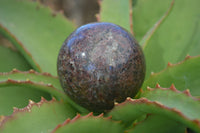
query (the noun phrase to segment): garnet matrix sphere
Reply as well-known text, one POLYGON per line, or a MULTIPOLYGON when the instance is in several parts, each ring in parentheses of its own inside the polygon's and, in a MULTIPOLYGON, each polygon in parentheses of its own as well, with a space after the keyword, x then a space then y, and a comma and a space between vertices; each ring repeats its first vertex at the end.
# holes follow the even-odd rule
POLYGON ((58 75, 62 86, 64 90, 68 95, 72 99, 79 104, 85 107, 91 111, 103 111, 108 110, 113 108, 115 102, 120 102, 124 101, 128 97, 132 97, 136 95, 140 88, 143 82, 145 75, 145 64, 143 52, 138 44, 131 34, 121 27, 117 25, 110 23, 93 23, 82 26, 72 33, 66 40, 61 48, 59 53, 57 65, 58 75))

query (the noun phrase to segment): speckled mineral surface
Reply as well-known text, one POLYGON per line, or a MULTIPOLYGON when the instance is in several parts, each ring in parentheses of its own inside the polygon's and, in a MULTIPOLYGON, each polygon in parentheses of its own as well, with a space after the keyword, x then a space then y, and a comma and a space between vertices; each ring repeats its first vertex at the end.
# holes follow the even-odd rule
POLYGON ((145 62, 143 53, 140 47, 136 41, 131 34, 119 26, 111 23, 105 23, 93 23, 82 26, 72 33, 66 40, 60 50, 57 63, 58 75, 62 86, 64 90, 68 95, 72 99, 81 105, 92 111, 102 111, 111 109, 114 105, 114 102, 121 102, 125 100, 127 96, 131 97, 135 96, 139 90, 143 82, 145 75, 145 62))

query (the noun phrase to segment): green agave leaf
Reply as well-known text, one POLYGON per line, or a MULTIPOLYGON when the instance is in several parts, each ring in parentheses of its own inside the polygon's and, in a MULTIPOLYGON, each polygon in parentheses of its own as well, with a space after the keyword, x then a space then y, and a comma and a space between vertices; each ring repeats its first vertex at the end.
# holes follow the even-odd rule
POLYGON ((36 102, 39 102, 42 96, 49 100, 51 99, 51 95, 50 94, 45 92, 41 90, 35 90, 35 87, 26 85, 28 86, 24 87, 25 86, 4 86, 2 87, 0 83, 0 95, 1 93, 0 100, 0 115, 8 115, 12 114, 13 107, 23 108, 24 107, 28 105, 28 100, 30 99, 36 102))
POLYGON ((68 119, 62 124, 60 124, 51 132, 54 133, 67 133, 65 132, 74 133, 93 133, 93 132, 98 133, 103 133, 107 132, 112 133, 122 133, 123 131, 123 129, 119 122, 115 122, 108 119, 110 118, 103 118, 103 114, 101 114, 98 116, 93 116, 93 113, 89 113, 88 115, 84 116, 80 116, 79 114, 75 117, 72 120, 68 119))
POLYGON ((21 81, 8 79, 7 81, 1 81, 0 84, 0 95, 1 93, 0 102, 0 106, 1 106, 0 110, 0 114, 7 115, 8 115, 13 112, 11 112, 13 107, 17 107, 21 108, 26 106, 28 103, 26 102, 30 99, 36 102, 38 102, 42 96, 49 100, 50 98, 51 100, 51 95, 53 95, 58 99, 64 99, 65 95, 65 94, 59 91, 55 88, 52 86, 47 85, 39 83, 35 83, 29 80, 27 81, 21 81))
POLYGON ((8 73, 0 73, 0 87, 5 88, 3 87, 10 86, 20 86, 25 89, 33 89, 37 91, 37 90, 46 92, 49 94, 50 94, 59 99, 63 99, 65 96, 64 92, 60 89, 55 88, 54 85, 57 87, 61 87, 59 85, 59 83, 56 78, 47 73, 43 73, 43 74, 38 73, 33 70, 31 70, 28 72, 22 72, 18 70, 14 69, 12 72, 8 73))
POLYGON ((150 29, 152 28, 168 9, 170 6, 170 2, 171 4, 172 0, 167 0, 163 1, 157 0, 137 0, 134 6, 133 7, 133 16, 132 14, 133 22, 133 30, 135 34, 134 34, 137 40, 141 41, 142 39, 149 30, 150 29))
POLYGON ((149 88, 146 92, 145 90, 141 95, 141 97, 144 97, 152 101, 156 101, 162 104, 163 104, 168 107, 173 108, 174 108, 181 111, 184 115, 191 119, 199 119, 200 121, 199 109, 200 111, 200 101, 194 97, 192 97, 189 91, 190 90, 187 90, 183 92, 178 91, 173 84, 170 88, 161 88, 158 84, 157 87, 158 88, 152 89, 149 88))
POLYGON ((29 101, 29 105, 23 109, 19 109, 15 108, 13 114, 2 119, 4 120, 0 123, 0 132, 7 133, 17 132, 22 133, 34 133, 49 132, 58 124, 64 121, 65 119, 74 117, 76 115, 74 110, 67 104, 61 101, 57 102, 54 98, 50 101, 48 101, 43 98, 42 99, 39 103, 34 103, 33 101, 29 101))
POLYGON ((108 114, 111 115, 114 120, 122 120, 124 124, 129 124, 131 123, 138 118, 145 114, 151 114, 160 115, 178 122, 182 124, 186 127, 188 127, 194 130, 195 131, 200 132, 200 119, 199 114, 200 106, 200 102, 191 97, 187 90, 183 93, 182 93, 178 91, 172 85, 171 89, 163 89, 159 88, 145 91, 142 95, 143 98, 133 100, 133 99, 129 98, 124 102, 120 104, 117 104, 113 110, 108 114))
MULTIPOLYGON (((180 61, 184 59, 187 54, 193 55, 191 56, 199 55, 199 53, 200 43, 199 34, 200 36, 200 28, 198 25, 200 24, 199 11, 199 7, 200 1, 198 0, 186 1, 188 0, 175 0, 173 8, 169 15, 161 25, 157 29, 149 40, 145 48, 144 47, 144 52, 146 57, 147 71, 147 79, 151 72, 158 72, 164 68, 167 64, 169 62, 175 63, 180 61)), ((147 23, 151 24, 151 21, 157 22, 162 15, 159 15, 167 11, 167 7, 170 7, 170 3, 172 0, 161 1, 157 0, 140 0, 137 4, 133 10, 134 14, 133 20, 134 26, 138 28, 135 33, 137 37, 137 31, 143 31, 142 29, 147 23)), ((144 35, 145 31, 139 35, 141 36, 144 35)), ((153 27, 153 23, 152 25, 146 27, 153 27)))
POLYGON ((130 133, 184 133, 185 131, 186 130, 184 126, 177 122, 171 119, 158 115, 148 115, 146 119, 145 120, 134 125, 134 127, 130 130, 126 132, 130 133))
POLYGON ((65 39, 74 29, 73 24, 67 21, 63 15, 57 14, 54 18, 50 10, 50 9, 42 6, 37 3, 24 0, 0 0, 0 32, 5 36, 11 40, 13 44, 14 44, 30 63, 37 71, 48 72, 56 76, 56 63, 58 53, 61 46, 65 39))
POLYGON ((27 70, 31 69, 31 67, 20 53, 16 51, 13 51, 12 49, 5 47, 1 45, 0 46, 0 72, 8 72, 12 70, 14 68, 16 68, 20 70, 27 70))
POLYGON ((6 73, 0 73, 0 82, 3 81, 7 81, 8 79, 24 81, 29 81, 29 80, 34 82, 35 83, 42 83, 50 86, 52 85, 57 89, 63 92, 63 90, 57 77, 50 75, 52 74, 46 73, 39 73, 33 70, 25 71, 20 71, 16 69, 14 69, 10 72, 6 73))
POLYGON ((143 37, 141 41, 140 39, 140 44, 143 48, 144 50, 145 48, 148 43, 148 42, 154 34, 155 32, 160 26, 168 16, 171 12, 173 8, 174 4, 174 1, 176 0, 172 0, 171 4, 168 9, 163 15, 164 16, 160 16, 162 17, 153 25, 154 26, 150 28, 143 37))
POLYGON ((121 26, 132 33, 132 17, 131 19, 132 13, 132 0, 105 0, 101 1, 99 0, 99 4, 101 9, 100 10, 100 14, 97 15, 97 17, 98 21, 105 22, 109 22, 114 23, 121 26))
POLYGON ((200 65, 200 56, 193 57, 189 56, 187 56, 184 61, 181 62, 176 64, 171 64, 169 63, 167 67, 162 71, 158 73, 153 73, 144 83, 142 88, 145 90, 148 87, 146 86, 153 87, 158 83, 163 87, 169 87, 172 83, 180 90, 184 90, 189 88, 193 96, 200 96, 200 92, 199 88, 200 84, 199 80, 200 74, 200 69, 199 71, 200 65))
POLYGON ((8 73, 0 73, 0 91, 3 91, 0 94, 5 94, 0 97, 2 104, 0 101, 0 107, 1 105, 2 109, 0 109, 0 113, 4 114, 11 111, 10 109, 14 106, 21 107, 25 107, 27 104, 26 100, 27 101, 30 99, 35 101, 36 100, 42 96, 46 98, 50 99, 51 95, 52 96, 59 100, 63 100, 71 105, 75 108, 80 112, 83 113, 87 113, 88 111, 71 100, 63 91, 61 87, 57 78, 47 73, 40 73, 33 71, 35 70, 31 70, 28 72, 22 72, 18 70, 14 69, 12 72, 8 73), (46 95, 49 97, 45 97, 46 95), (37 99, 33 98, 36 97, 37 99), (6 89, 9 88, 11 89, 6 89))

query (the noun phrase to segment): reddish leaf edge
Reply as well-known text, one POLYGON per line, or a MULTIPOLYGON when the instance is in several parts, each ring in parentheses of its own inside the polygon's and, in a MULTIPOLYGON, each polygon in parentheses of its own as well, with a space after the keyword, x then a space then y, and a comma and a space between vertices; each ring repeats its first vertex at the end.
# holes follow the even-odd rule
POLYGON ((130 25, 130 31, 133 36, 134 36, 133 25, 133 19, 132 18, 133 14, 132 1, 133 0, 129 0, 129 19, 130 23, 129 21, 130 25))
POLYGON ((175 0, 172 0, 172 1, 168 9, 160 19, 156 22, 152 28, 150 28, 150 30, 145 33, 147 34, 145 34, 140 42, 141 46, 142 46, 143 50, 145 49, 148 43, 148 42, 152 36, 153 36, 156 31, 164 21, 169 15, 171 12, 174 6, 174 4, 175 0))
POLYGON ((200 55, 194 56, 187 55, 184 59, 184 60, 181 61, 177 63, 173 64, 169 62, 168 61, 167 67, 162 70, 161 71, 156 73, 152 72, 151 72, 150 76, 147 80, 150 78, 152 78, 152 77, 160 74, 168 69, 169 69, 176 66, 180 65, 191 59, 200 58, 200 55))
POLYGON ((170 90, 176 93, 180 93, 184 94, 188 97, 192 98, 193 100, 200 101, 200 98, 192 96, 189 89, 183 90, 185 91, 180 91, 177 89, 176 88, 174 84, 170 84, 172 85, 168 88, 163 88, 160 86, 161 85, 157 83, 155 87, 156 88, 153 88, 147 87, 148 92, 149 91, 153 91, 157 89, 166 90, 170 90))
MULTIPOLYGON (((56 91, 56 92, 61 94, 61 96, 63 96, 66 94, 62 91, 61 91, 55 87, 55 86, 50 83, 45 83, 41 81, 40 82, 36 82, 32 81, 28 78, 25 80, 16 80, 9 78, 6 79, 8 80, 0 81, 0 86, 11 85, 29 85, 34 86, 49 87, 53 90, 56 91)), ((46 72, 40 73, 32 69, 31 69, 28 71, 21 71, 14 68, 12 71, 8 72, 0 72, 0 77, 1 75, 5 76, 5 75, 7 76, 15 74, 28 74, 41 75, 46 77, 50 77, 55 79, 59 79, 58 78, 57 76, 50 75, 52 74, 46 72)), ((47 92, 49 93, 48 90, 47 92)))
POLYGON ((58 124, 52 131, 51 133, 54 133, 59 129, 67 125, 68 124, 74 123, 75 122, 79 120, 90 118, 92 118, 96 119, 101 118, 106 120, 110 119, 111 121, 112 116, 106 117, 105 118, 103 113, 99 114, 101 115, 95 116, 94 117, 93 112, 90 112, 90 113, 84 116, 81 116, 81 114, 78 114, 72 119, 69 118, 65 120, 62 124, 58 124))
POLYGON ((32 69, 31 69, 28 71, 21 71, 15 68, 11 71, 9 72, 0 72, 0 76, 3 75, 19 74, 32 74, 45 76, 50 77, 57 79, 58 79, 58 76, 54 76, 51 74, 47 72, 43 72, 41 73, 36 71, 32 69))
POLYGON ((32 108, 35 106, 37 106, 39 108, 45 103, 52 103, 57 102, 61 103, 64 101, 60 100, 62 101, 57 101, 53 96, 52 100, 49 101, 47 100, 43 97, 41 97, 41 101, 37 103, 33 102, 35 101, 29 100, 29 102, 27 106, 23 108, 19 108, 13 107, 13 113, 9 116, 2 116, 0 123, 0 128, 3 128, 4 124, 9 121, 12 120, 16 119, 16 115, 20 113, 28 113, 26 112, 30 113, 32 108))
POLYGON ((40 72, 42 71, 41 67, 39 65, 35 60, 30 52, 26 49, 24 45, 21 41, 17 39, 17 37, 13 34, 5 27, 0 23, 0 33, 1 31, 4 36, 5 37, 12 42, 15 46, 31 65, 33 68, 40 72))
MULTIPOLYGON (((30 51, 29 52, 21 41, 17 39, 17 37, 13 34, 5 27, 0 23, 0 33, 6 38, 11 41, 12 44, 14 44, 15 48, 24 56, 27 61, 36 71, 40 72, 44 72, 40 66, 37 62, 32 55, 30 51)), ((55 16, 59 15, 68 22, 70 22, 74 29, 75 28, 77 27, 74 21, 70 21, 66 16, 65 18, 64 11, 62 10, 58 12, 55 12, 53 9, 48 6, 44 6, 41 2, 37 1, 36 2, 32 1, 27 1, 30 3, 36 3, 37 5, 36 9, 37 8, 47 8, 51 13, 52 17, 57 17, 55 16)))
POLYGON ((56 98, 56 99, 60 100, 62 99, 67 101, 69 100, 66 100, 67 98, 66 94, 63 92, 54 87, 52 84, 48 83, 49 84, 44 84, 43 82, 39 82, 37 83, 32 81, 28 79, 24 80, 17 80, 9 79, 8 77, 8 79, 4 81, 0 81, 0 86, 9 86, 7 85, 12 86, 12 85, 15 86, 21 86, 26 85, 28 90, 28 86, 34 87, 37 88, 43 88, 43 90, 56 98))
MULTIPOLYGON (((190 128, 193 129, 198 132, 200 132, 200 120, 198 119, 191 119, 184 115, 182 112, 175 108, 171 108, 166 106, 159 102, 155 101, 151 101, 146 98, 143 97, 139 99, 133 99, 129 97, 127 97, 127 99, 122 103, 115 103, 115 107, 113 108, 113 112, 115 109, 122 108, 126 105, 129 104, 136 105, 145 104, 149 106, 151 105, 157 108, 164 110, 166 110, 174 114, 182 119, 184 119, 184 122, 180 122, 186 124, 186 125, 190 124, 189 127, 190 125, 191 127, 191 123, 195 125, 196 126, 190 128)), ((151 112, 143 112, 143 114, 151 114, 151 112)), ((189 94, 187 92, 183 92, 187 95, 189 94)), ((174 88, 172 88, 170 89, 174 91, 174 88)), ((153 112, 152 114, 154 114, 153 112)))
MULTIPOLYGON (((68 103, 69 103, 70 106, 76 110, 81 113, 88 113, 88 110, 87 110, 81 106, 76 103, 67 96, 64 92, 59 89, 57 89, 54 85, 50 83, 38 82, 31 81, 31 80, 27 78, 26 80, 15 80, 8 78, 7 80, 1 81, 0 82, 0 87, 3 86, 13 85, 14 86, 22 86, 24 85, 39 88, 43 88, 44 91, 48 93, 54 97, 58 100, 63 100, 68 103)), ((13 71, 6 73, 8 72, 0 73, 0 77, 2 75, 7 75, 19 73, 24 74, 32 74, 41 75, 54 78, 57 79, 57 77, 52 75, 51 74, 46 72, 40 73, 31 69, 32 70, 26 71, 20 71, 16 69, 11 70, 13 71)))
MULTIPOLYGON (((198 119, 193 119, 189 118, 186 116, 179 110, 175 108, 171 108, 166 106, 159 102, 155 101, 151 101, 146 98, 142 97, 138 99, 133 99, 129 97, 127 97, 127 98, 124 102, 120 103, 115 102, 115 107, 113 108, 113 112, 115 109, 122 108, 127 104, 137 104, 135 105, 141 104, 145 104, 149 106, 151 105, 157 108, 163 109, 168 111, 174 114, 179 117, 181 117, 179 118, 185 121, 180 123, 184 123, 185 125, 189 125, 190 128, 198 132, 200 132, 200 120, 198 119), (191 123, 195 125, 192 128, 191 123)), ((181 92, 182 91, 177 90, 173 83, 170 88, 163 88, 158 84, 156 84, 155 88, 146 87, 148 91, 152 91, 156 89, 169 90, 170 90, 176 93, 182 93, 186 95, 186 96, 198 101, 200 100, 199 98, 194 97, 191 95, 189 90, 187 88, 186 90, 181 92)), ((142 112, 145 114, 151 114, 151 112, 142 112)), ((152 114, 154 114, 153 112, 152 114)))
MULTIPOLYGON (((145 83, 149 81, 147 80, 151 80, 150 79, 155 77, 163 73, 168 70, 173 68, 174 67, 178 67, 178 66, 183 64, 188 61, 193 59, 200 58, 200 55, 194 56, 186 55, 186 57, 181 61, 180 61, 177 63, 171 64, 173 63, 168 62, 168 63, 165 68, 160 71, 155 73, 153 72, 151 72, 150 76, 145 80, 142 87, 138 93, 135 98, 140 98, 141 93, 142 93, 148 88, 148 84, 145 83)), ((157 84, 159 84, 158 81, 157 84)), ((200 97, 199 98, 200 100, 200 97)))

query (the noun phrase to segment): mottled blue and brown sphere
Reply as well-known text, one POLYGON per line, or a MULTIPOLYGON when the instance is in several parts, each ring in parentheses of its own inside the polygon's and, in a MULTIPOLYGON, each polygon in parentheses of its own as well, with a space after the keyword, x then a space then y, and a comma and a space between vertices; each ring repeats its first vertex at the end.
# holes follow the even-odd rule
POLYGON ((69 97, 79 104, 83 106, 91 111, 98 111, 96 112, 113 109, 114 102, 120 102, 124 101, 128 97, 132 97, 136 95, 140 88, 144 80, 145 74, 145 62, 143 53, 140 47, 137 42, 131 34, 121 27, 115 24, 102 22, 103 23, 91 23, 80 27, 71 34, 66 40, 62 46, 59 53, 57 64, 57 68, 58 74, 62 87, 69 97))

